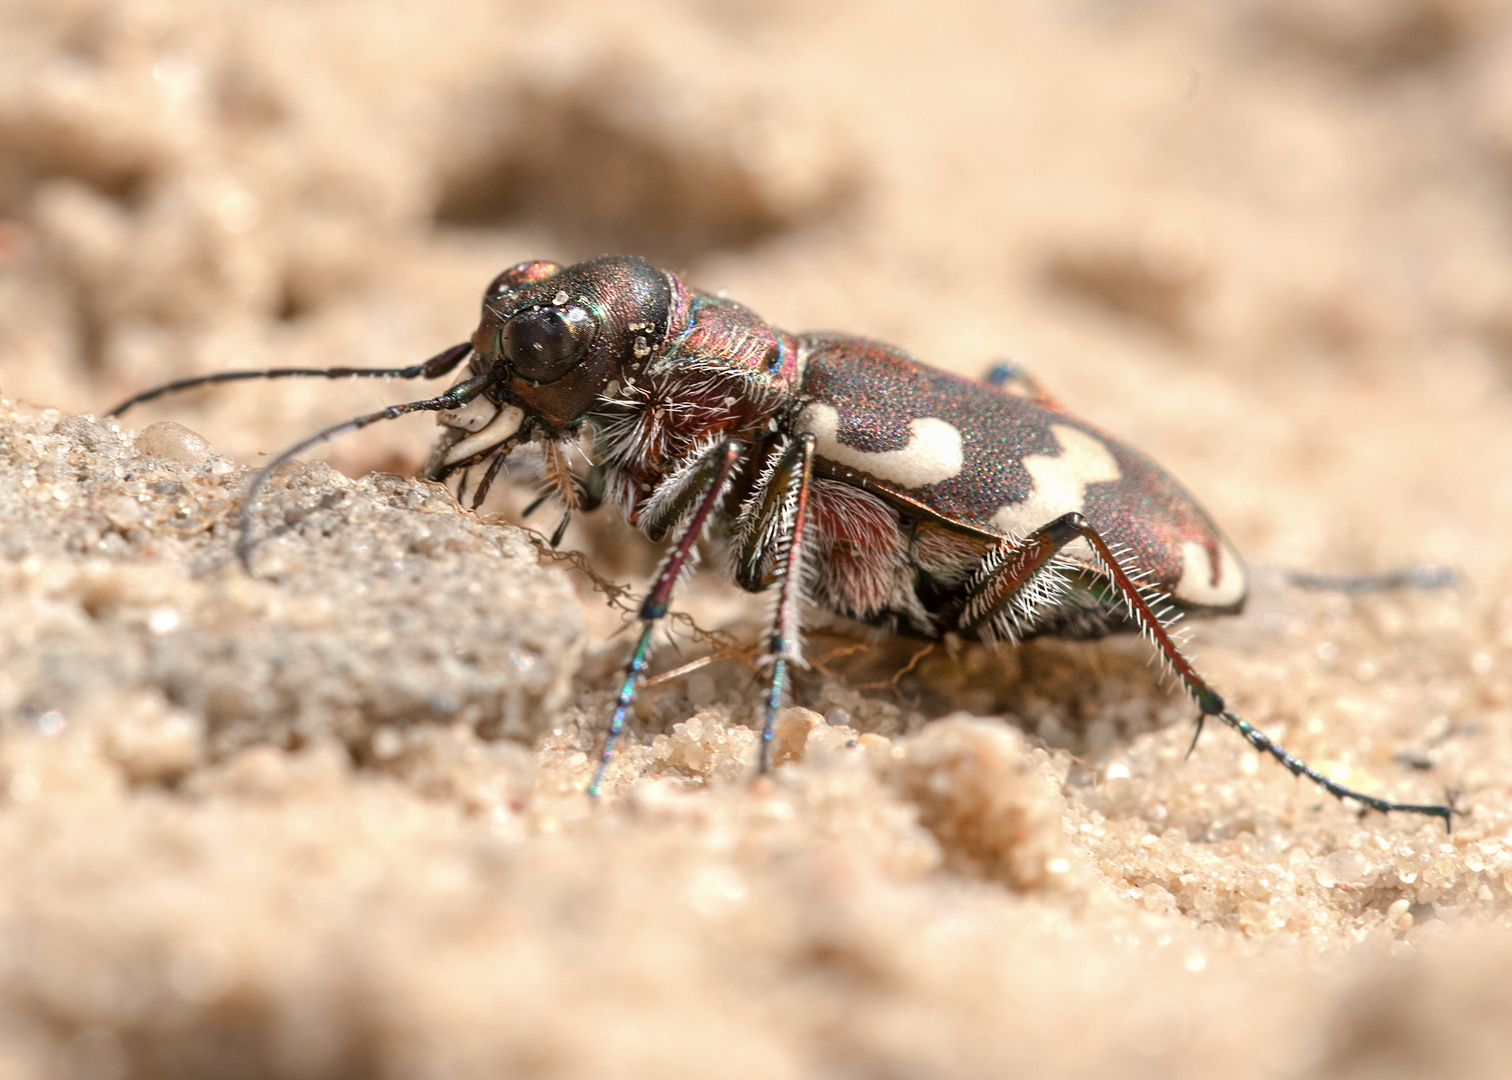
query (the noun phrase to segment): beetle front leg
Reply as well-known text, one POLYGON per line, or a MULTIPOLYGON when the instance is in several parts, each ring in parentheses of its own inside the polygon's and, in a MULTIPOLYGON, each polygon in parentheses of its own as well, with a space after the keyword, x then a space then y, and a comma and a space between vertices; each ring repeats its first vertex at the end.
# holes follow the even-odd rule
POLYGON ((1136 624, 1149 637, 1177 675, 1184 689, 1199 707, 1197 735, 1208 717, 1216 717, 1237 731, 1256 750, 1275 758, 1296 776, 1304 776, 1341 800, 1348 799, 1380 812, 1400 811, 1440 817, 1448 828, 1453 810, 1449 806, 1399 803, 1355 791, 1321 774, 1227 709, 1222 697, 1208 685, 1173 641, 1142 590, 1098 532, 1079 513, 1069 513, 1036 530, 1004 552, 1000 563, 975 583, 962 609, 966 627, 989 628, 1034 579, 1061 549, 1080 538, 1088 541, 1103 572, 1108 576, 1136 624))
POLYGON ((649 657, 652 636, 657 624, 666 614, 674 588, 687 567, 712 515, 727 492, 744 450, 742 443, 726 441, 717 445, 685 471, 682 481, 668 481, 676 486, 666 512, 668 528, 680 508, 693 506, 693 510, 677 541, 663 563, 639 611, 642 631, 626 668, 624 678, 599 762, 587 791, 590 797, 598 797, 617 741, 632 710, 636 694, 649 657))

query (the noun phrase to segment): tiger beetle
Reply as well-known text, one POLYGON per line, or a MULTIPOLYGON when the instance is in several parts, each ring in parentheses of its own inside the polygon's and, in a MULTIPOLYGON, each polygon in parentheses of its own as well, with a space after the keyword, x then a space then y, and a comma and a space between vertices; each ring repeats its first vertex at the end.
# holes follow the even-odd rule
POLYGON ((639 611, 640 627, 588 793, 597 797, 647 666, 655 629, 706 535, 722 554, 724 571, 745 591, 775 590, 775 611, 765 648, 770 671, 757 768, 770 769, 774 723, 801 652, 800 600, 883 629, 933 640, 948 634, 989 643, 1047 636, 1087 640, 1131 631, 1145 636, 1197 706, 1196 735, 1212 717, 1235 729, 1252 747, 1335 796, 1381 812, 1402 811, 1451 820, 1450 806, 1394 802, 1351 789, 1314 770, 1231 711, 1173 641, 1169 629, 1178 618, 1238 613, 1249 589, 1244 562, 1195 499, 1151 459, 1066 411, 1017 368, 999 367, 982 383, 934 369, 897 348, 847 334, 783 332, 732 300, 702 292, 640 258, 613 255, 570 266, 531 260, 505 270, 488 285, 474 336, 420 364, 401 368, 289 368, 226 372, 174 382, 131 398, 108 415, 168 393, 217 382, 284 377, 436 379, 466 365, 463 376, 443 393, 362 415, 319 431, 276 456, 252 477, 241 511, 238 555, 251 570, 254 505, 270 477, 284 462, 340 434, 410 413, 434 411, 445 430, 424 471, 436 482, 483 465, 471 501, 478 507, 512 451, 531 443, 540 455, 545 494, 561 501, 564 518, 608 500, 652 540, 673 539, 639 611), (593 458, 587 477, 572 472, 565 451, 586 438, 593 458))

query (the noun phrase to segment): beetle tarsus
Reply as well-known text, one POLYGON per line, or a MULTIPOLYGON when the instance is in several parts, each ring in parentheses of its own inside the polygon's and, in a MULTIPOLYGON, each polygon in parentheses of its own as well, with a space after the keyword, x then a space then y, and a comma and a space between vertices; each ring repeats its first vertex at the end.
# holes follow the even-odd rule
POLYGON ((1272 757, 1297 776, 1304 776, 1341 800, 1351 800, 1369 809, 1383 813, 1406 812, 1441 818, 1448 829, 1454 809, 1450 805, 1414 804, 1391 801, 1353 790, 1321 774, 1287 751, 1257 729, 1231 712, 1225 710, 1219 717, 1248 741, 1253 748, 1272 757))

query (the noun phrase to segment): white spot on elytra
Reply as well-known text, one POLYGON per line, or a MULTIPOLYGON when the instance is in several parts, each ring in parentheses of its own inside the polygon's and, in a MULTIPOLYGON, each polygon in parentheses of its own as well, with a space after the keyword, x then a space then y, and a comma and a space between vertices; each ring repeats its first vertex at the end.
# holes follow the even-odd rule
POLYGON ((523 422, 524 411, 516 405, 501 406, 491 422, 481 429, 457 442, 447 452, 443 463, 449 465, 464 460, 494 445, 501 443, 517 432, 523 422))
MULTIPOLYGON (((1067 513, 1084 511, 1087 486, 1094 483, 1118 481, 1122 477, 1117 462, 1104 443, 1091 435, 1064 424, 1051 424, 1050 431, 1062 450, 1056 456, 1037 454, 1021 459, 1032 480, 1032 487, 1023 501, 1003 506, 992 517, 992 526, 1006 534, 1021 538, 1067 513)), ((1079 538, 1064 549, 1067 554, 1091 557, 1090 545, 1079 538)))
POLYGON ((805 408, 798 418, 798 431, 813 433, 816 438, 816 453, 839 464, 853 467, 906 488, 916 488, 945 481, 960 474, 964 463, 961 433, 955 426, 939 418, 925 417, 909 420, 909 442, 900 450, 869 452, 845 445, 838 440, 839 415, 836 409, 825 403, 812 403, 805 408))
POLYGON ((1205 606, 1227 607, 1239 602, 1245 594, 1247 581, 1246 573, 1241 562, 1226 542, 1220 541, 1216 582, 1214 578, 1214 569, 1207 547, 1191 540, 1182 543, 1182 573, 1173 594, 1182 601, 1205 606))

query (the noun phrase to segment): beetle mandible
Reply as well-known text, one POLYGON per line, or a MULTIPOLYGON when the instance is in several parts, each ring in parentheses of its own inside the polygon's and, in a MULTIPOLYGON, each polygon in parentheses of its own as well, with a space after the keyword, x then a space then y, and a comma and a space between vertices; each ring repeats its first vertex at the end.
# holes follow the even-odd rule
POLYGON ((411 367, 239 370, 177 381, 127 400, 109 415, 170 392, 214 382, 298 376, 436 378, 466 365, 464 376, 441 395, 394 406, 331 426, 287 449, 254 475, 243 504, 238 554, 250 570, 256 496, 281 463, 337 435, 408 413, 432 410, 445 430, 424 472, 436 481, 487 463, 472 496, 479 506, 510 452, 529 443, 541 450, 546 489, 570 512, 607 500, 653 540, 674 539, 638 612, 641 625, 588 794, 597 796, 645 671, 655 629, 705 535, 717 542, 728 576, 749 592, 775 588, 777 600, 766 649, 770 669, 758 768, 768 770, 774 725, 794 665, 802 664, 799 599, 875 626, 934 640, 948 633, 988 642, 1046 635, 1083 639, 1130 631, 1145 635, 1198 708, 1196 738, 1210 717, 1229 725, 1254 747, 1338 797, 1381 812, 1403 811, 1450 819, 1449 806, 1393 802, 1353 790, 1319 773, 1233 713, 1172 640, 1168 628, 1179 617, 1238 613, 1248 593, 1244 562, 1195 499, 1151 459, 1065 411, 1026 379, 1023 394, 1007 390, 1012 371, 984 384, 940 371, 893 347, 845 334, 784 332, 736 302, 700 291, 638 257, 608 256, 569 266, 543 261, 522 262, 498 275, 484 292, 481 321, 471 339, 411 367), (563 451, 587 434, 596 460, 587 479, 572 474, 563 451))

